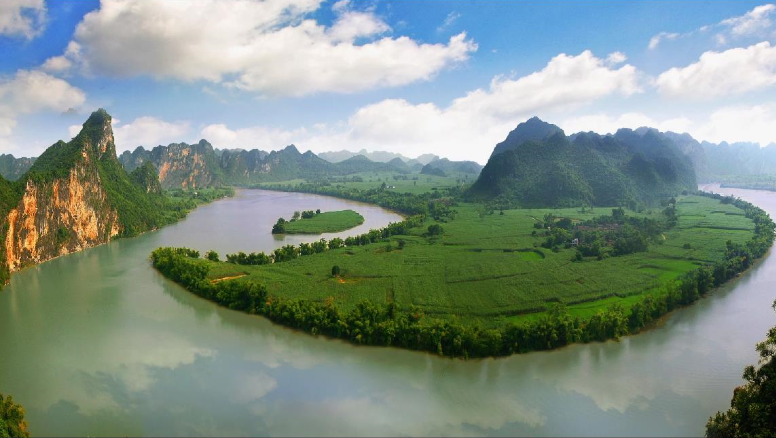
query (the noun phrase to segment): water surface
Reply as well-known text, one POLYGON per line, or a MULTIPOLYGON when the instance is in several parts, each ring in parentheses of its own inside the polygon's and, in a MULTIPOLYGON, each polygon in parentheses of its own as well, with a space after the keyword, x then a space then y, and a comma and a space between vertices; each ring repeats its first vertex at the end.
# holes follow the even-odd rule
MULTIPOLYGON (((353 208, 366 218, 364 225, 338 235, 353 235, 400 219, 397 215, 373 206, 313 195, 241 190, 236 197, 199 208, 180 223, 134 239, 126 239, 39 265, 13 275, 9 286, 0 293, 0 391, 11 394, 25 406, 33 435, 336 435, 701 435, 708 416, 727 407, 745 365, 757 362, 754 346, 776 321, 770 305, 776 295, 776 259, 770 254, 743 276, 690 307, 673 313, 656 329, 616 342, 576 345, 559 350, 494 359, 463 361, 395 349, 354 346, 277 327, 264 319, 221 308, 190 294, 152 270, 147 255, 159 245, 181 245, 220 252, 259 251, 318 238, 298 235, 278 239, 268 232, 278 216, 290 217, 294 210, 353 208)), ((741 196, 776 216, 776 193, 714 187, 706 189, 741 196)))

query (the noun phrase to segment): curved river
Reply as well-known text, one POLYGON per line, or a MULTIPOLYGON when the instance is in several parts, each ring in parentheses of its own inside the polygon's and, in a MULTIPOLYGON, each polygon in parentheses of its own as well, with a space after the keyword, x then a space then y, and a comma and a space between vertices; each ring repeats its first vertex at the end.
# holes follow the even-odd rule
MULTIPOLYGON (((399 216, 373 206, 312 195, 243 190, 234 198, 198 208, 180 223, 133 239, 125 239, 17 272, 0 295, 0 389, 24 405, 33 435, 418 435, 702 435, 708 416, 727 407, 744 367, 757 361, 754 347, 776 320, 770 306, 776 294, 776 258, 771 253, 743 276, 690 307, 671 314, 659 327, 621 341, 571 346, 560 350, 493 359, 462 361, 394 349, 353 346, 288 330, 260 318, 224 309, 199 298, 161 277, 150 266, 147 255, 159 245, 179 245, 225 252, 264 250, 313 238, 300 236, 277 241, 268 231, 277 218, 301 209, 356 209, 367 219, 364 225, 343 234, 348 235, 399 220, 399 216)), ((709 187, 705 189, 737 195, 776 215, 776 193, 709 187)))

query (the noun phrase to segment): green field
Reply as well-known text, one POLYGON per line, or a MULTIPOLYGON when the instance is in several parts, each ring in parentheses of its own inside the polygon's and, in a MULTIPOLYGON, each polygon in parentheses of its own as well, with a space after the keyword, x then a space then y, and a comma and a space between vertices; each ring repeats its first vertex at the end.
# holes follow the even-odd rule
MULTIPOLYGON (((723 260, 727 240, 742 244, 753 236, 754 225, 738 207, 700 196, 683 196, 676 201, 678 223, 649 245, 648 251, 600 260, 592 257, 573 263, 576 249, 560 249, 557 253, 540 246, 545 237, 533 236, 535 222, 548 213, 578 221, 612 213, 611 208, 579 209, 519 209, 488 213, 480 205, 462 204, 455 207, 458 213, 455 219, 441 224, 445 230, 443 236, 426 236, 426 227, 434 222, 429 220, 406 235, 392 236, 388 242, 331 250, 281 263, 253 266, 209 262, 209 278, 238 282, 251 281, 266 285, 271 296, 334 303, 346 312, 365 299, 378 303, 395 302, 405 309, 412 305, 434 317, 496 326, 508 321, 533 320, 556 302, 566 303, 572 316, 586 317, 616 303, 628 307, 644 295, 657 291, 664 283, 700 266, 723 260), (333 264, 342 268, 338 278, 330 276, 333 264)), ((638 212, 625 210, 628 216, 658 218, 661 209, 638 212)))
POLYGON ((322 212, 311 218, 301 218, 285 224, 285 234, 317 234, 337 232, 343 231, 359 225, 364 222, 363 216, 352 210, 343 210, 341 211, 322 212))
MULTIPOLYGON (((473 174, 461 173, 451 173, 445 176, 429 175, 416 173, 410 174, 401 174, 394 172, 363 172, 343 177, 331 177, 326 180, 331 185, 354 189, 365 190, 381 187, 384 183, 386 189, 400 193, 409 193, 417 195, 429 192, 433 192, 456 187, 463 187, 471 184, 476 180, 477 176, 473 174)), ((279 186, 292 187, 300 183, 315 182, 301 179, 280 182, 264 183, 255 186, 258 188, 275 187, 279 186)))

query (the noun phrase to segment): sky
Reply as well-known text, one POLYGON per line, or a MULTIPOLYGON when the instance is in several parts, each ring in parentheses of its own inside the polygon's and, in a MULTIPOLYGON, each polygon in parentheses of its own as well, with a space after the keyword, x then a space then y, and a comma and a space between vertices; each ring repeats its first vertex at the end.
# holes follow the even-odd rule
POLYGON ((485 163, 492 150, 517 124, 535 115, 564 129, 567 134, 580 131, 613 132, 622 127, 652 126, 664 131, 687 132, 700 141, 776 143, 776 4, 741 1, 527 1, 117 0, 85 1, 1 0, 0 5, 0 153, 34 157, 60 139, 69 140, 92 111, 103 107, 113 116, 117 151, 206 138, 214 147, 277 150, 294 143, 301 151, 386 150, 414 157, 425 153, 485 163))

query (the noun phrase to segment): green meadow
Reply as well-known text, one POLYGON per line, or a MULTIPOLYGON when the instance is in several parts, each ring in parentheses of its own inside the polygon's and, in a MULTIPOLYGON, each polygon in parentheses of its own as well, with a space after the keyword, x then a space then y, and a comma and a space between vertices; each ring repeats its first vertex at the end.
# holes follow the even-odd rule
MULTIPOLYGON (((599 260, 593 256, 575 262, 576 249, 570 248, 554 252, 541 246, 545 238, 533 225, 548 213, 577 222, 612 213, 611 208, 519 209, 490 212, 475 204, 458 204, 456 219, 438 223, 444 228, 442 236, 428 236, 427 227, 436 222, 429 220, 405 235, 393 236, 386 242, 335 249, 281 263, 253 266, 207 261, 210 279, 239 282, 252 281, 266 286, 271 296, 335 303, 342 310, 349 310, 365 299, 378 303, 395 302, 403 308, 414 306, 429 316, 496 327, 507 321, 534 320, 554 303, 565 303, 572 316, 586 317, 617 303, 627 308, 646 294, 656 293, 664 283, 702 265, 723 260, 727 241, 743 244, 753 236, 754 225, 738 207, 701 196, 683 196, 676 199, 678 223, 650 243, 647 251, 599 260), (338 278, 331 275, 334 264, 341 268, 338 278)), ((661 208, 639 212, 625 210, 628 216, 655 218, 661 215, 661 208)))
POLYGON ((344 231, 364 223, 364 219, 362 215, 352 210, 343 210, 341 211, 322 212, 310 218, 302 218, 289 222, 285 223, 285 234, 319 234, 344 231))

